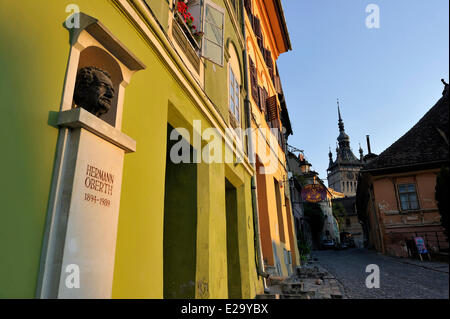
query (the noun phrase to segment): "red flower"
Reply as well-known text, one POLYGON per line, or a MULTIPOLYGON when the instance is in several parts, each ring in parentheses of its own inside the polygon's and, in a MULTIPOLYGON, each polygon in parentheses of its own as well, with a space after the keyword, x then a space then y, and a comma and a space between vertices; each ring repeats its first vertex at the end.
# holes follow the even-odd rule
POLYGON ((185 15, 187 10, 187 5, 183 2, 178 2, 178 7, 177 5, 178 11, 178 12, 183 13, 181 14, 185 15))

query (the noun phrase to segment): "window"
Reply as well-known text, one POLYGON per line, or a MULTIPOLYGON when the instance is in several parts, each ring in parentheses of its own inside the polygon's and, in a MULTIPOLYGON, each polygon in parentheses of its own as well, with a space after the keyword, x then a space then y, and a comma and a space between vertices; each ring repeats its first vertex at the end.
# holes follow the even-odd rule
POLYGON ((419 209, 418 201, 417 197, 415 184, 402 184, 398 185, 398 192, 401 205, 401 210, 410 210, 419 209))
POLYGON ((202 23, 201 19, 202 15, 202 4, 200 0, 191 0, 187 1, 177 0, 175 4, 175 18, 182 30, 193 47, 197 50, 200 48, 200 41, 202 37, 203 33, 201 31, 202 23))
POLYGON ((230 65, 229 70, 229 96, 230 100, 229 105, 230 110, 239 122, 240 122, 240 88, 236 78, 230 65))
POLYGON ((351 220, 348 218, 346 218, 346 226, 351 226, 351 220))
POLYGON ((241 95, 240 84, 242 83, 241 76, 241 72, 242 68, 240 63, 238 51, 232 41, 229 41, 227 47, 229 56, 228 63, 228 87, 229 113, 230 125, 234 128, 241 128, 240 103, 240 99, 241 95))
POLYGON ((224 47, 224 10, 211 1, 207 0, 205 3, 204 18, 204 26, 203 28, 204 32, 202 46, 202 56, 215 63, 223 67, 224 47))

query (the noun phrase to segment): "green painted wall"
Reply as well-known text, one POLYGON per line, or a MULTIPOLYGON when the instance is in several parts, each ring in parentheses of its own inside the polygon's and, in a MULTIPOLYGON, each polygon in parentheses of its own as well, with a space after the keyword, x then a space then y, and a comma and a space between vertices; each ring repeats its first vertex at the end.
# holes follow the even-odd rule
POLYGON ((145 0, 146 3, 158 21, 165 31, 167 31, 168 27, 169 9, 169 0, 145 0))
POLYGON ((0 138, 2 149, 0 160, 1 173, 0 186, 0 298, 29 298, 34 296, 52 172, 58 130, 49 124, 54 118, 51 113, 59 110, 65 71, 69 50, 67 32, 61 25, 66 16, 64 1, 59 5, 51 4, 42 12, 42 3, 34 1, 21 2, 5 0, 0 0, 0 110, 3 114, 0 118, 0 138))
MULTIPOLYGON (((0 298, 33 298, 35 294, 58 133, 58 129, 52 125, 59 110, 70 47, 68 32, 62 25, 69 13, 64 8, 73 1, 31 1, 23 2, 0 0, 0 109, 3 113, 0 119, 0 137, 3 148, 0 164, 3 168, 0 186, 0 298)), ((113 298, 160 298, 164 296, 163 261, 165 173, 166 169, 167 123, 191 123, 195 119, 201 119, 204 129, 210 125, 153 48, 132 25, 111 0, 77 0, 81 11, 98 19, 135 55, 148 67, 145 71, 136 72, 125 92, 122 131, 137 141, 137 152, 125 156, 113 286, 113 298)), ((224 298, 228 297, 227 276, 225 189, 225 168, 223 164, 202 165, 207 184, 198 185, 198 208, 202 207, 204 214, 199 214, 197 233, 197 284, 204 279, 207 287, 205 296, 212 298, 224 298)), ((233 168, 242 177, 245 201, 237 200, 244 209, 242 217, 246 223, 240 233, 241 279, 248 289, 243 296, 252 296, 262 287, 255 274, 253 243, 253 230, 246 225, 251 217, 250 176, 242 167, 233 168)), ((211 62, 206 62, 205 85, 207 94, 224 115, 228 115, 227 74, 224 68, 217 67, 213 72, 211 62)), ((154 12, 164 27, 167 1, 149 0, 154 12)), ((227 17, 226 36, 239 43, 227 17)))

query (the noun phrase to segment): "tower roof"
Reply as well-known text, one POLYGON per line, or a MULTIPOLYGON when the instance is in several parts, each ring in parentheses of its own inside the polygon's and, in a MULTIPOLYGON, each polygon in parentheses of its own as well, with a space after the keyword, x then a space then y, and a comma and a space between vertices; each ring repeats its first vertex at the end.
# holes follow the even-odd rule
POLYGON ((353 153, 350 147, 350 138, 345 132, 344 124, 340 110, 339 100, 337 100, 338 116, 338 125, 340 134, 337 138, 338 144, 339 145, 336 150, 337 154, 336 155, 336 161, 333 162, 331 156, 330 157, 331 149, 329 155, 330 156, 329 169, 331 169, 336 165, 345 164, 350 165, 361 166, 361 162, 353 153))
POLYGON ((339 135, 337 139, 341 147, 341 142, 348 142, 349 144, 350 139, 348 135, 345 133, 344 124, 340 111, 339 99, 338 101, 337 99, 338 115, 338 125, 340 134, 339 135))

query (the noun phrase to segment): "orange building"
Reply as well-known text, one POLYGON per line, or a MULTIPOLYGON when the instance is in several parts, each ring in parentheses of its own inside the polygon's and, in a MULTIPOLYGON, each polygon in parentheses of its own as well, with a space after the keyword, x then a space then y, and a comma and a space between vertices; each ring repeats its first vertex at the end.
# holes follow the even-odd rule
POLYGON ((299 266, 299 256, 291 206, 285 154, 286 139, 292 132, 277 67, 276 61, 280 54, 292 50, 280 0, 244 0, 247 61, 249 80, 248 87, 249 91, 250 115, 251 126, 253 130, 252 141, 256 156, 256 176, 258 216, 262 256, 265 271, 271 275, 280 276, 287 276, 293 273, 295 266, 299 266))
POLYGON ((448 84, 446 86, 443 96, 422 118, 417 124, 398 140, 364 167, 359 178, 357 193, 357 204, 358 216, 363 223, 367 244, 371 248, 386 254, 405 257, 414 253, 413 238, 419 236, 423 238, 429 251, 438 252, 448 247, 448 242, 445 238, 435 197, 436 178, 443 165, 448 165, 449 153, 449 129, 448 125, 449 113, 448 84))

